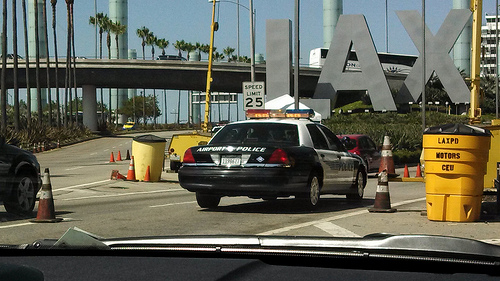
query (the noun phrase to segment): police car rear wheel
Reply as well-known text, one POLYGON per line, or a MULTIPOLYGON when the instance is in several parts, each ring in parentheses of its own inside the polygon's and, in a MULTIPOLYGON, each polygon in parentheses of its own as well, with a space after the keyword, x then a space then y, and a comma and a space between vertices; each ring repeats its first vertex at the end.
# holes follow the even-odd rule
POLYGON ((221 197, 219 196, 209 194, 199 193, 201 192, 196 192, 196 198, 198 205, 202 208, 216 208, 220 202, 221 197))
POLYGON ((319 202, 320 196, 320 190, 321 188, 319 180, 317 175, 316 174, 312 174, 309 179, 308 184, 308 190, 307 194, 304 195, 299 197, 300 199, 306 207, 308 207, 312 208, 317 206, 319 202))

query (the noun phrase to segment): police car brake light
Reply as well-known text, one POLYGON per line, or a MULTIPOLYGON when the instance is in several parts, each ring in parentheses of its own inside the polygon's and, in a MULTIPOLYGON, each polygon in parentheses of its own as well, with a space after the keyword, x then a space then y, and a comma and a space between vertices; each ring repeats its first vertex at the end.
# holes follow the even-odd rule
POLYGON ((314 111, 311 109, 289 109, 291 110, 286 110, 286 117, 289 118, 310 118, 314 116, 314 111))
POLYGON ((282 164, 289 165, 290 163, 287 153, 284 150, 280 149, 276 149, 272 154, 270 157, 268 162, 271 164, 282 164))
POLYGON ((191 148, 190 148, 186 150, 184 155, 183 162, 184 163, 195 163, 195 160, 192 153, 191 148))

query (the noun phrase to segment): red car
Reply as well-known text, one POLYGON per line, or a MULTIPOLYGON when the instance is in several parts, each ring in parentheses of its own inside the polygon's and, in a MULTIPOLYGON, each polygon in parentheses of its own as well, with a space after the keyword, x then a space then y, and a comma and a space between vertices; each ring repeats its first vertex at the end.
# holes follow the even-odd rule
POLYGON ((369 136, 360 134, 352 134, 348 135, 336 135, 344 144, 346 148, 350 152, 360 156, 365 162, 367 166, 367 171, 378 171, 380 164, 381 154, 379 148, 369 136))

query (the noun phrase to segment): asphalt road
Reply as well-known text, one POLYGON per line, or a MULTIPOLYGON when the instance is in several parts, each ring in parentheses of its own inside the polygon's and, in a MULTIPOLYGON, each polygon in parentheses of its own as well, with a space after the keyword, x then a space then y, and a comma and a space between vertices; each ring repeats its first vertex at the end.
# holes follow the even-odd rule
MULTIPOLYGON (((6 213, 4 208, 0 205, 0 244, 10 244, 29 243, 41 238, 58 238, 69 228, 75 226, 100 236, 109 238, 115 237, 166 235, 218 234, 345 236, 362 236, 373 233, 431 234, 464 237, 500 244, 500 217, 486 217, 477 222, 463 223, 429 221, 425 215, 425 187, 423 183, 402 183, 390 182, 389 186, 392 206, 398 210, 394 213, 369 213, 367 209, 373 205, 377 183, 377 178, 369 178, 364 199, 360 202, 347 201, 344 196, 325 196, 321 198, 321 205, 314 211, 307 210, 296 203, 292 198, 273 201, 256 200, 243 197, 222 198, 220 207, 214 210, 202 209, 197 205, 194 194, 182 189, 177 182, 177 174, 164 172, 161 182, 152 183, 109 180, 112 169, 117 169, 125 175, 130 161, 109 163, 111 150, 116 155, 119 149, 123 158, 131 146, 133 134, 125 136, 102 138, 42 153, 36 154, 43 169, 49 167, 56 213, 64 221, 57 223, 31 223, 30 219, 36 217, 37 206, 31 217, 20 217, 6 213)), ((170 138, 172 132, 154 133, 161 137, 170 138)), ((415 174, 414 167, 409 174, 415 174)))

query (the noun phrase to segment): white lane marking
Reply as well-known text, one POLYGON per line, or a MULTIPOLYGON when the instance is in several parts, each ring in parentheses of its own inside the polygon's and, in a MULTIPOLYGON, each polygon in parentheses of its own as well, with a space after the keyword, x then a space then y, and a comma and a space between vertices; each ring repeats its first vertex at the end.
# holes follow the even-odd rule
POLYGON ((108 182, 112 180, 108 179, 106 180, 99 181, 88 183, 77 185, 71 186, 55 189, 52 190, 55 191, 61 191, 65 190, 70 189, 81 187, 92 186, 90 185, 95 185, 108 182))
POLYGON ((21 226, 32 225, 35 223, 27 222, 29 223, 23 223, 11 225, 0 226, 0 229, 4 229, 17 227, 21 226))
MULTIPOLYGON (((268 231, 256 235, 272 235, 289 231, 318 224, 326 222, 329 222, 350 217, 365 214, 369 211, 365 208, 352 212, 334 216, 322 219, 289 226, 268 231)), ((423 198, 419 198, 415 199, 407 200, 392 204, 391 207, 393 207, 408 204, 426 200, 424 196, 423 198)))
POLYGON ((106 149, 102 151, 104 151, 105 152, 110 150, 108 149, 106 149))
POLYGON ((348 229, 343 228, 330 222, 321 222, 323 223, 315 224, 314 226, 328 233, 334 237, 359 237, 361 236, 357 234, 348 230, 348 229))
POLYGON ((65 169, 66 171, 77 170, 77 169, 84 168, 84 166, 75 166, 77 167, 69 168, 65 169))
POLYGON ((58 200, 65 201, 83 200, 86 199, 104 198, 115 197, 128 196, 133 195, 150 194, 168 192, 180 191, 184 191, 184 189, 171 189, 169 190, 159 190, 153 191, 137 192, 133 192, 120 194, 116 194, 98 195, 92 196, 78 197, 72 198, 60 199, 58 200))
POLYGON ((197 203, 197 201, 189 201, 185 202, 171 203, 167 204, 159 205, 148 206, 152 208, 161 207, 171 206, 180 205, 188 204, 197 203))

